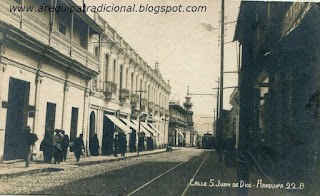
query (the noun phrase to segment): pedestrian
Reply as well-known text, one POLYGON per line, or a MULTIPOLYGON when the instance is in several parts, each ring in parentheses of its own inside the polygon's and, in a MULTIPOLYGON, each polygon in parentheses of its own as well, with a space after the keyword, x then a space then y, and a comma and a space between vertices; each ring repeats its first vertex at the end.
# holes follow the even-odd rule
POLYGON ((92 138, 90 139, 89 144, 90 155, 94 156, 98 156, 99 154, 99 150, 100 146, 99 145, 99 141, 97 135, 98 134, 94 134, 92 138))
POLYGON ((127 146, 126 135, 123 133, 119 133, 119 137, 118 135, 119 139, 118 138, 119 142, 119 150, 121 154, 121 156, 125 156, 127 146))
POLYGON ((63 137, 61 133, 61 130, 57 129, 55 131, 56 135, 55 133, 53 140, 54 152, 54 163, 56 164, 58 163, 59 165, 61 161, 62 163, 62 145, 63 137))
POLYGON ((82 150, 86 149, 84 148, 83 135, 84 134, 80 134, 79 137, 76 138, 74 142, 73 147, 74 152, 77 162, 81 161, 80 160, 80 157, 82 153, 82 150))
POLYGON ((62 160, 65 161, 66 161, 67 153, 69 145, 69 137, 67 134, 66 135, 64 130, 61 130, 61 133, 63 137, 62 140, 62 160))
POLYGON ((115 135, 115 137, 113 141, 114 143, 114 156, 117 157, 118 155, 119 143, 118 139, 118 135, 115 135))
POLYGON ((25 143, 26 144, 25 147, 25 164, 26 162, 25 166, 28 167, 29 167, 30 159, 32 155, 32 148, 34 144, 38 139, 37 135, 33 133, 32 134, 30 128, 28 125, 24 131, 25 137, 26 138, 25 143))
POLYGON ((40 151, 43 151, 44 161, 46 163, 51 163, 52 156, 53 150, 53 143, 51 138, 47 135, 49 134, 45 134, 43 139, 40 145, 40 151))

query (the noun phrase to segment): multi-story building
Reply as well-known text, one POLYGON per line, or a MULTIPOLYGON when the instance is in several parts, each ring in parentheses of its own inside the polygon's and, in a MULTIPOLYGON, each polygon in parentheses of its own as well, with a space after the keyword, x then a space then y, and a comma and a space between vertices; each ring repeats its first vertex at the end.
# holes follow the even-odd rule
POLYGON ((158 144, 163 145, 166 141, 168 126, 165 116, 168 116, 170 87, 162 78, 157 65, 156 69, 151 69, 135 51, 104 21, 99 17, 92 19, 83 12, 63 13, 45 11, 41 12, 9 12, 10 6, 76 6, 72 0, 66 0, 44 1, 40 0, 6 0, 0 2, 0 104, 0 156, 2 160, 10 160, 24 158, 23 150, 24 142, 22 131, 28 126, 37 134, 39 139, 33 149, 37 157, 41 156, 39 145, 45 133, 52 137, 54 129, 64 129, 73 141, 81 132, 84 136, 85 145, 89 147, 89 139, 94 133, 98 134, 102 148, 106 155, 112 144, 109 139, 113 137, 113 131, 131 133, 130 125, 124 124, 121 118, 128 120, 137 118, 136 111, 144 112, 147 114, 142 126, 148 126, 143 131, 158 144), (141 108, 139 108, 139 101, 137 90, 143 90, 141 101, 141 108), (149 107, 153 103, 158 107, 149 107))
POLYGON ((169 125, 168 144, 172 146, 188 146, 186 147, 194 146, 194 130, 193 113, 191 109, 192 105, 191 101, 191 97, 189 95, 189 90, 186 97, 186 101, 184 104, 185 108, 181 106, 177 103, 173 101, 172 100, 169 104, 170 118, 169 125))
POLYGON ((239 140, 238 144, 239 166, 239 179, 248 180, 250 163, 257 164, 259 169, 274 178, 276 182, 299 182, 310 195, 319 195, 318 184, 320 179, 319 166, 320 133, 319 124, 319 58, 319 46, 320 40, 318 35, 320 31, 319 11, 319 5, 315 3, 291 2, 282 3, 276 2, 242 2, 240 8, 236 30, 235 37, 241 44, 241 62, 239 76, 239 140))
POLYGON ((121 128, 121 126, 128 126, 132 129, 126 132, 128 141, 137 139, 131 133, 132 130, 135 136, 139 131, 138 120, 141 122, 140 131, 145 133, 146 141, 152 140, 155 147, 163 147, 167 138, 168 122, 165 117, 168 117, 169 106, 168 102, 171 89, 169 85, 164 80, 159 70, 159 63, 155 62, 155 67, 153 70, 108 23, 96 13, 93 20, 100 26, 103 27, 103 33, 101 37, 101 46, 99 49, 99 38, 95 37, 94 47, 100 52, 100 74, 91 81, 90 89, 92 95, 90 99, 90 137, 96 132, 101 143, 103 154, 110 154, 112 147, 112 142, 115 132, 119 131, 116 127, 121 128))

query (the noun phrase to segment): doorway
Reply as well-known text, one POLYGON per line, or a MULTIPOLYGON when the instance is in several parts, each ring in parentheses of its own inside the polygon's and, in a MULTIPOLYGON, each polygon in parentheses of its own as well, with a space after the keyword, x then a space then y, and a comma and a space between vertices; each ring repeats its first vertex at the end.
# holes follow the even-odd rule
POLYGON ((89 137, 89 143, 93 137, 95 133, 95 113, 92 111, 90 115, 90 122, 89 137))
POLYGON ((13 78, 9 78, 9 83, 8 102, 5 133, 4 154, 4 160, 9 160, 20 159, 24 158, 25 154, 25 148, 26 136, 23 132, 27 125, 28 115, 29 98, 30 90, 30 83, 25 81, 13 78))
POLYGON ((103 125, 103 129, 102 146, 102 155, 108 155, 112 154, 113 150, 113 146, 114 128, 114 124, 108 117, 104 116, 103 125))

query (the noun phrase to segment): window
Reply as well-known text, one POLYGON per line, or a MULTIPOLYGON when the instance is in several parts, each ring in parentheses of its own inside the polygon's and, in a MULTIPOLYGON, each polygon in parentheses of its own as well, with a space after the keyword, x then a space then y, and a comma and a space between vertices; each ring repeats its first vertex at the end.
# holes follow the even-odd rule
POLYGON ((63 34, 66 35, 66 24, 65 24, 61 22, 59 22, 58 27, 58 31, 63 34))
POLYGON ((78 120, 78 108, 72 107, 71 120, 70 135, 70 141, 74 141, 75 140, 77 136, 78 120))
POLYGON ((134 93, 133 90, 133 83, 134 75, 135 74, 131 73, 131 93, 133 94, 134 93))
POLYGON ((105 56, 105 72, 104 70, 105 76, 105 80, 107 83, 108 79, 109 65, 109 57, 107 53, 105 56))
POLYGON ((116 83, 116 60, 114 60, 113 67, 113 82, 116 83))
POLYGON ((126 74, 125 81, 126 81, 125 88, 128 89, 128 67, 126 70, 126 74))
POLYGON ((120 89, 124 88, 123 87, 123 65, 120 65, 120 71, 119 69, 120 79, 120 89))
POLYGON ((99 55, 99 47, 98 46, 94 46, 94 53, 97 58, 99 55))

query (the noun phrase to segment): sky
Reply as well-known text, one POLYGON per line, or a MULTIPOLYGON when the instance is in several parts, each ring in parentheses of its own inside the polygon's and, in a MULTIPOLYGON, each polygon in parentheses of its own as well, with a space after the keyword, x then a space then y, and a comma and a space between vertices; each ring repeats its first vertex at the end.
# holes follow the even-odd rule
MULTIPOLYGON (((178 6, 182 5, 184 9, 188 6, 206 6, 206 12, 191 13, 187 12, 175 12, 154 14, 154 12, 132 12, 128 13, 110 12, 100 12, 99 15, 103 17, 134 50, 153 68, 156 61, 158 61, 161 74, 165 81, 170 80, 171 91, 170 100, 178 101, 182 106, 187 92, 187 86, 190 86, 190 93, 203 94, 215 94, 217 90, 213 89, 218 85, 217 81, 220 73, 220 29, 219 20, 220 22, 221 0, 137 0, 133 1, 123 0, 85 0, 86 5, 93 5, 97 6, 105 4, 107 6, 132 6, 135 4, 137 10, 141 6, 178 6), (209 24, 217 29, 209 31, 200 23, 209 24)), ((205 95, 201 96, 197 95, 192 95, 194 118, 196 130, 202 133, 212 131, 213 117, 213 112, 216 107, 216 97, 205 95)), ((232 42, 236 23, 225 24, 225 50, 224 71, 237 71, 237 43, 232 42)), ((240 0, 227 0, 225 3, 225 23, 236 21, 238 14, 240 4, 240 0)), ((224 87, 237 86, 237 74, 224 74, 224 87)), ((230 109, 229 98, 234 89, 225 89, 224 94, 224 109, 230 109)), ((76 0, 77 3, 81 2, 81 0, 76 0)))

